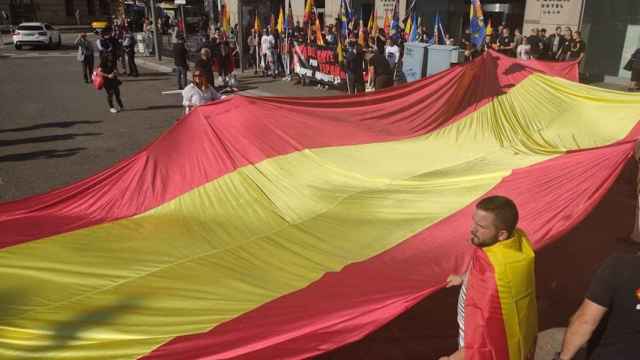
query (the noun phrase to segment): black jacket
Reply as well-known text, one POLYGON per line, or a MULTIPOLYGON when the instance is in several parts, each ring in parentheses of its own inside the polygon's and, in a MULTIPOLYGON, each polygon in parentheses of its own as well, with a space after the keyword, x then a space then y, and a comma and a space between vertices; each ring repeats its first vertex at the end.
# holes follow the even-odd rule
POLYGON ((186 67, 184 68, 188 67, 187 59, 188 55, 188 52, 183 42, 179 42, 175 44, 174 45, 173 50, 174 60, 174 64, 177 66, 186 67))

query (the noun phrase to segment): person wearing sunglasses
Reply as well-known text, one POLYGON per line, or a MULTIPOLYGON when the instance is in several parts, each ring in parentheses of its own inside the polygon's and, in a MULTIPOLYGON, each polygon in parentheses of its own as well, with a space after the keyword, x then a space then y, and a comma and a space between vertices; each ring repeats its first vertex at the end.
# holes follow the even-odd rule
POLYGON ((193 82, 186 87, 182 92, 183 100, 183 105, 185 108, 185 114, 189 113, 194 108, 205 103, 223 98, 211 85, 208 78, 200 68, 196 68, 194 71, 192 76, 193 82))

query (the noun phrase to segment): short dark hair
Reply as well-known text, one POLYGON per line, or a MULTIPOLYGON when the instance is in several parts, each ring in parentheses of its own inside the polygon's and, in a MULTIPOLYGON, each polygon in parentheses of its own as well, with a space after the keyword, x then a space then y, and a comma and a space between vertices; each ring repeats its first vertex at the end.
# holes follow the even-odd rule
POLYGON ((509 233, 509 237, 512 237, 517 225, 519 218, 518 210, 514 202, 510 199, 504 196, 492 196, 481 199, 477 204, 475 209, 477 209, 492 213, 495 217, 497 226, 501 230, 505 230, 509 233))

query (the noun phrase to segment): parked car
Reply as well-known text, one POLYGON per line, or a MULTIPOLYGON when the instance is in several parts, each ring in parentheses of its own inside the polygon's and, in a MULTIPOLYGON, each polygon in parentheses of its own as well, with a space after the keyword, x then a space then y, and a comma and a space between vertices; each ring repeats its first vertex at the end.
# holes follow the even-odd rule
POLYGON ((24 45, 37 46, 45 46, 49 48, 59 48, 61 44, 61 33, 48 24, 39 22, 29 22, 27 23, 22 23, 18 25, 13 34, 13 40, 15 48, 20 51, 24 45))

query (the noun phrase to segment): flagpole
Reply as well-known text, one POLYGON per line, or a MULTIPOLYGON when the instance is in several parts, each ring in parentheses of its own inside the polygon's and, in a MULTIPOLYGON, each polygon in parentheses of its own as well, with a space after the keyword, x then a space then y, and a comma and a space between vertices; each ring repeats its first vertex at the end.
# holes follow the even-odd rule
MULTIPOLYGON (((237 9, 238 19, 236 24, 238 24, 238 28, 236 36, 236 42, 237 48, 239 52, 239 57, 240 73, 244 72, 245 67, 244 66, 244 32, 242 20, 242 0, 237 0, 237 9)), ((232 61, 236 61, 232 57, 232 61)))
MULTIPOLYGON (((259 69, 260 57, 260 49, 261 45, 260 38, 259 29, 255 29, 255 24, 254 22, 255 36, 254 34, 256 41, 256 71, 257 73, 259 69)), ((256 23, 258 22, 259 16, 258 10, 256 7, 256 23)))

